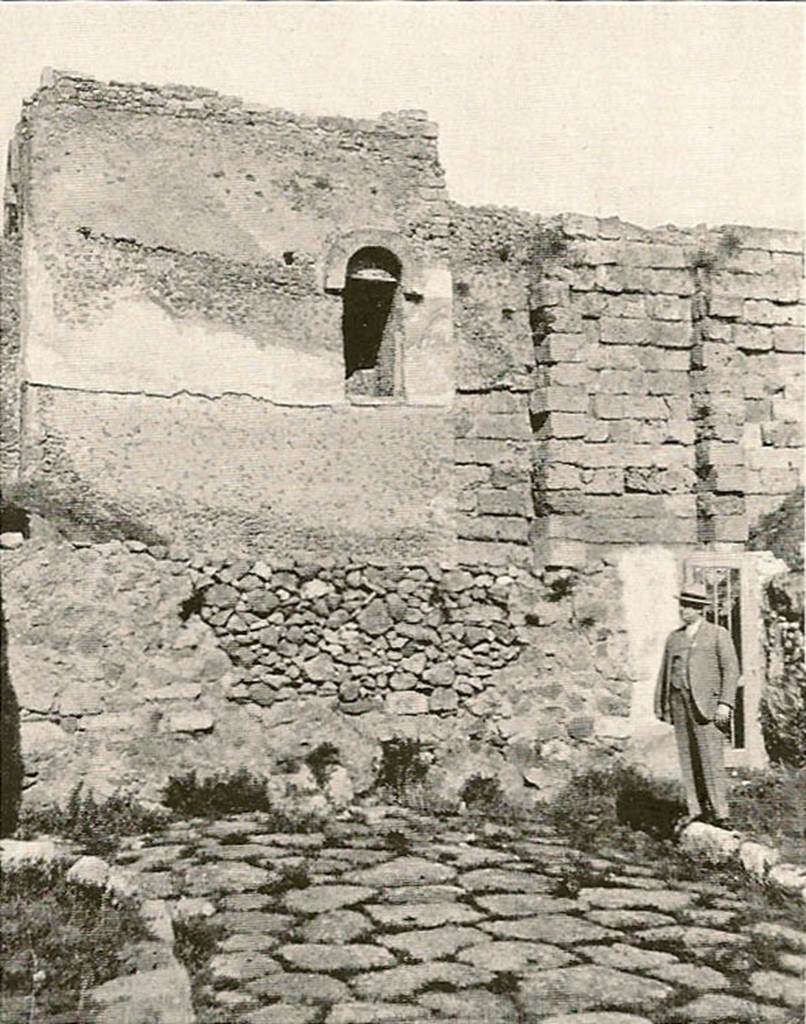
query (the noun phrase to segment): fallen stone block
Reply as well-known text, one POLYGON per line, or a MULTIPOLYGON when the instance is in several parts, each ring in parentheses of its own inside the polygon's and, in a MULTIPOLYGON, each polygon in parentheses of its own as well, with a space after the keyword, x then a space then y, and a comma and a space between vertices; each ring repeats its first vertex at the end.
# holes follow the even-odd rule
POLYGON ((791 894, 796 895, 800 893, 806 903, 806 866, 787 863, 783 863, 775 866, 770 870, 767 877, 768 883, 791 894))
POLYGON ((780 853, 775 849, 763 844, 749 841, 742 844, 739 850, 739 859, 744 869, 755 878, 760 881, 764 879, 770 868, 775 866, 780 860, 780 853))
POLYGON ((741 840, 737 834, 702 822, 695 822, 685 827, 680 836, 680 846, 682 850, 690 855, 705 859, 712 863, 724 863, 733 858, 740 848, 741 840))
POLYGON ((110 872, 110 866, 104 859, 94 856, 81 856, 66 873, 66 880, 73 882, 102 887, 107 884, 110 872))
POLYGON ((56 860, 63 856, 58 849, 54 841, 47 839, 24 841, 3 838, 0 842, 0 864, 4 868, 11 868, 40 861, 49 862, 56 860))
POLYGON ((100 1008, 97 1018, 98 1024, 180 1024, 194 1024, 195 1018, 191 1001, 190 982, 186 971, 177 963, 171 967, 139 973, 115 979, 93 989, 88 994, 100 1008))

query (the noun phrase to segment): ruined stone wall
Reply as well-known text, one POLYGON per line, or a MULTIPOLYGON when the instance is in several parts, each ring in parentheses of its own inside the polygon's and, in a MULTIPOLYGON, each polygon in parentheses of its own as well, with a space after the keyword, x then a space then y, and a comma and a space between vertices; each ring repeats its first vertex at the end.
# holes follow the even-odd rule
POLYGON ((0 388, 0 476, 5 487, 14 480, 18 469, 20 444, 20 380, 19 365, 20 343, 20 306, 21 246, 17 238, 0 238, 0 380, 3 384, 0 388))
MULTIPOLYGON (((56 75, 26 109, 17 152, 22 244, 5 243, 11 330, 4 357, 4 420, 24 423, 15 501, 49 518, 75 544, 33 541, 5 554, 12 681, 20 699, 29 794, 43 798, 84 778, 97 789, 144 782, 149 793, 180 770, 267 765, 280 753, 336 737, 368 786, 379 738, 422 736, 446 763, 533 767, 619 746, 648 719, 658 651, 676 616, 674 596, 685 556, 708 542, 742 547, 756 518, 782 501, 801 476, 803 326, 801 238, 793 233, 744 228, 647 231, 619 221, 568 215, 546 222, 525 211, 449 204, 436 154, 436 128, 415 112, 361 122, 250 109, 202 90, 107 85, 56 75), (403 261, 405 394, 366 405, 345 394, 341 321, 345 260, 362 245, 388 245, 403 261), (25 327, 20 365, 14 283, 18 266, 25 327)), ((18 457, 12 430, 3 468, 18 457)))
POLYGON ((454 409, 458 551, 470 562, 520 562, 531 558, 530 524, 534 515, 533 486, 533 432, 530 416, 530 395, 538 381, 529 303, 541 273, 540 244, 545 232, 538 218, 520 211, 490 207, 472 208, 452 207, 449 250, 454 284, 454 327, 457 349, 457 377, 454 409))
POLYGON ((24 211, 23 289, 30 312, 24 341, 27 389, 23 479, 48 507, 77 510, 93 526, 128 521, 135 536, 188 543, 210 552, 338 551, 343 531, 348 550, 373 555, 386 548, 392 561, 435 556, 464 563, 585 562, 587 545, 666 544, 681 548, 711 541, 742 544, 752 523, 790 490, 800 475, 802 365, 801 236, 742 228, 647 231, 619 221, 567 215, 546 223, 523 211, 448 203, 436 148, 436 127, 415 111, 362 122, 249 108, 201 89, 108 85, 57 74, 25 110, 17 160, 24 211), (344 262, 357 245, 388 244, 404 258, 406 394, 377 408, 356 407, 345 395, 341 319, 344 262))
POLYGON ((451 758, 468 771, 510 771, 564 763, 580 747, 588 751, 617 749, 627 736, 631 683, 618 607, 619 580, 613 566, 599 561, 580 574, 499 568, 448 571, 428 562, 402 569, 321 557, 316 563, 253 561, 206 562, 204 558, 135 541, 83 546, 34 540, 2 554, 10 675, 20 708, 27 800, 59 799, 79 780, 104 793, 126 785, 153 799, 169 776, 195 767, 203 773, 244 767, 269 773, 283 757, 299 756, 325 740, 338 746, 359 790, 369 786, 379 741, 395 736, 419 737, 441 765, 451 758))
POLYGON ((26 500, 85 535, 180 540, 207 552, 346 552, 391 558, 451 556, 453 537, 451 476, 453 433, 447 410, 453 393, 449 270, 445 261, 428 255, 428 236, 418 227, 443 207, 444 179, 437 160, 435 128, 419 111, 385 115, 377 121, 301 117, 282 111, 250 108, 205 90, 106 84, 55 74, 26 109, 18 149, 24 208, 24 287, 30 311, 25 334, 26 426, 21 478, 26 500), (345 398, 341 295, 346 257, 364 245, 389 245, 403 261, 406 392, 398 400, 358 405, 345 398))
POLYGON ((550 267, 544 278, 537 352, 540 382, 531 404, 535 415, 538 506, 536 535, 549 543, 556 538, 593 544, 662 543, 680 546, 715 541, 743 544, 759 514, 780 503, 799 480, 803 439, 802 396, 803 356, 802 238, 796 233, 736 227, 707 232, 658 229, 651 233, 617 221, 567 216, 562 227, 570 242, 564 265, 550 267))

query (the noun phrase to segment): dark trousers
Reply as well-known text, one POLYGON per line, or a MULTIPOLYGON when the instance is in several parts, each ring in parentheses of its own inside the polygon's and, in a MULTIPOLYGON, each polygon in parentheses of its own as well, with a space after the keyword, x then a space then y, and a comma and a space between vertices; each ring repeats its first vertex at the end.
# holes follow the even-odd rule
POLYGON ((690 696, 686 691, 673 688, 671 692, 671 708, 683 783, 689 814, 694 817, 711 814, 723 818, 729 814, 723 752, 724 736, 712 721, 704 722, 698 718, 690 696))

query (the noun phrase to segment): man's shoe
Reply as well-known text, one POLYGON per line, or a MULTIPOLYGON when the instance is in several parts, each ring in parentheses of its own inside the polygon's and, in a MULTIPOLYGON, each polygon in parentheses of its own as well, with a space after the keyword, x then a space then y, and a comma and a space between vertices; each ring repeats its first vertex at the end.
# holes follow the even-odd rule
POLYGON ((727 830, 732 831, 730 820, 728 816, 721 816, 714 814, 710 814, 703 819, 709 824, 715 827, 727 830))
POLYGON ((683 830, 693 823, 702 820, 701 815, 685 815, 677 820, 674 826, 673 833, 675 837, 679 837, 683 830))

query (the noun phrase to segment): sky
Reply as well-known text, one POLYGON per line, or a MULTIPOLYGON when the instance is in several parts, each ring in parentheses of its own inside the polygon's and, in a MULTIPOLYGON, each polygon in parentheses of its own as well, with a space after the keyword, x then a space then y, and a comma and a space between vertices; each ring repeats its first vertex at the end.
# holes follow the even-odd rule
POLYGON ((306 113, 372 117, 387 109, 425 108, 440 127, 440 152, 451 197, 460 202, 515 206, 547 215, 565 211, 619 217, 640 225, 748 224, 802 229, 804 202, 804 5, 784 3, 136 3, 96 3, 0 3, 0 141, 10 137, 23 99, 34 92, 43 66, 82 72, 100 79, 201 85, 251 101, 306 113))

